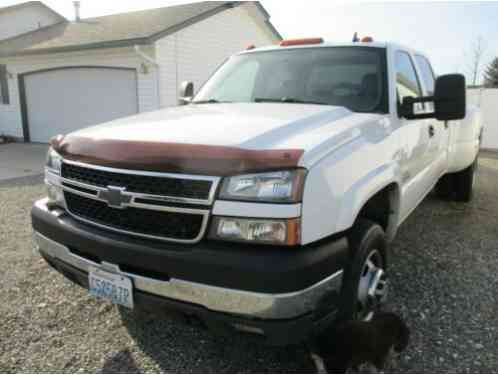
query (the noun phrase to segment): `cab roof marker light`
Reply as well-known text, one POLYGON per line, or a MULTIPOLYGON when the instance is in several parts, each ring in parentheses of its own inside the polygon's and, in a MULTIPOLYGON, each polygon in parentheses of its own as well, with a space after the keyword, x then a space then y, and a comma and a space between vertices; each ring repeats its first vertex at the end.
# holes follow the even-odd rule
POLYGON ((249 44, 246 48, 246 50, 252 50, 256 48, 257 47, 253 44, 249 44))
POLYGON ((323 38, 305 38, 301 39, 294 39, 284 40, 280 42, 280 46, 283 47, 289 46, 306 45, 320 44, 324 43, 324 42, 323 38))
POLYGON ((366 36, 362 38, 361 41, 363 43, 369 43, 373 42, 373 38, 369 36, 366 36))

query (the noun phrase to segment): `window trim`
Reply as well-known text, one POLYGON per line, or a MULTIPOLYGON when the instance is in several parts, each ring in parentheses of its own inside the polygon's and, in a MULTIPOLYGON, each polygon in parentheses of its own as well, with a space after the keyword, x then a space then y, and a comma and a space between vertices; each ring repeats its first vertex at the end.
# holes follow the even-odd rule
MULTIPOLYGON (((416 61, 418 57, 419 58, 424 60, 428 66, 432 75, 434 81, 434 85, 435 87, 435 82, 437 78, 437 77, 429 60, 424 56, 420 54, 415 54, 414 56, 416 61)), ((424 83, 424 88, 425 88, 427 92, 424 94, 430 94, 425 86, 425 81, 424 83)), ((422 72, 422 68, 418 63, 418 66, 421 70, 422 72)))
MULTIPOLYGON (((397 88, 397 74, 396 61, 397 55, 398 53, 405 54, 407 55, 410 62, 412 66, 417 81, 417 85, 420 93, 419 97, 423 97, 424 95, 419 75, 418 74, 417 66, 415 62, 411 53, 405 50, 397 50, 395 51, 394 60, 394 69, 395 77, 394 75, 395 81, 395 86, 397 101, 397 113, 399 118, 401 118, 400 112, 401 104, 399 94, 397 88)), ((423 108, 425 109, 425 103, 422 103, 423 108)))
POLYGON ((10 104, 9 87, 9 80, 7 68, 7 65, 3 64, 0 64, 0 104, 8 105, 10 104))

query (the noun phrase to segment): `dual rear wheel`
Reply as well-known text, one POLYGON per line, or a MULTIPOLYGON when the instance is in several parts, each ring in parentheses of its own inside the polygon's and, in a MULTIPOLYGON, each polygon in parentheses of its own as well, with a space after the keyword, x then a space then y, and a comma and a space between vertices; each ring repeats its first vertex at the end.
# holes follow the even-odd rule
POLYGON ((442 177, 438 182, 435 189, 436 193, 441 199, 450 200, 454 200, 460 202, 471 202, 473 195, 473 190, 475 182, 475 175, 478 165, 478 158, 467 168, 459 172, 447 174, 442 177))

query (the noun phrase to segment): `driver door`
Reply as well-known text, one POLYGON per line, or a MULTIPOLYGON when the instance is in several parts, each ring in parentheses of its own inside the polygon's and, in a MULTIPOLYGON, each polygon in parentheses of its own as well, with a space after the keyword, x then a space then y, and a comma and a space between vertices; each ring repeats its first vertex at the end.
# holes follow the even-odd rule
MULTIPOLYGON (((400 124, 399 132, 400 136, 401 155, 400 159, 401 185, 405 199, 401 200, 400 215, 403 220, 415 208, 431 186, 430 168, 431 160, 430 156, 431 132, 428 120, 424 119, 408 120, 399 116, 400 124)), ((422 88, 412 56, 407 51, 397 50, 395 56, 396 89, 398 100, 398 107, 406 96, 419 97, 423 96, 422 88)), ((420 113, 426 110, 422 103, 416 103, 414 107, 415 112, 420 113)))
MULTIPOLYGON (((433 184, 446 172, 448 154, 449 140, 450 134, 448 121, 439 121, 434 118, 426 120, 428 124, 431 134, 429 148, 429 157, 432 164, 432 172, 433 184)), ((423 55, 415 55, 415 60, 418 67, 424 88, 424 96, 433 96, 435 88, 435 76, 429 61, 423 55)), ((427 112, 434 112, 434 103, 425 103, 427 112)))

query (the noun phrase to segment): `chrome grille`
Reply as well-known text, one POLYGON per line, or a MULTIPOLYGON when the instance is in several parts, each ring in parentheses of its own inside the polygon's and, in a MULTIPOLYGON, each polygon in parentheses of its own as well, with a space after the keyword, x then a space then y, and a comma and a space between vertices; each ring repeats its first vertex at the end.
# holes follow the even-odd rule
POLYGON ((123 170, 78 163, 65 160, 62 165, 60 184, 64 191, 66 208, 71 215, 82 221, 111 230, 135 236, 185 243, 194 243, 201 240, 205 232, 216 189, 220 179, 216 177, 198 176, 123 170))
POLYGON ((135 234, 189 241, 195 240, 201 231, 204 215, 141 209, 130 207, 124 210, 110 207, 105 203, 97 200, 88 198, 66 191, 65 196, 66 203, 71 212, 76 215, 92 222, 135 234))
POLYGON ((99 187, 116 186, 126 187, 126 191, 153 195, 202 200, 207 200, 212 186, 213 182, 209 180, 189 179, 182 177, 160 177, 148 174, 134 174, 112 171, 105 169, 92 169, 74 164, 70 164, 66 162, 62 166, 61 173, 63 178, 70 179, 74 181, 99 187))

